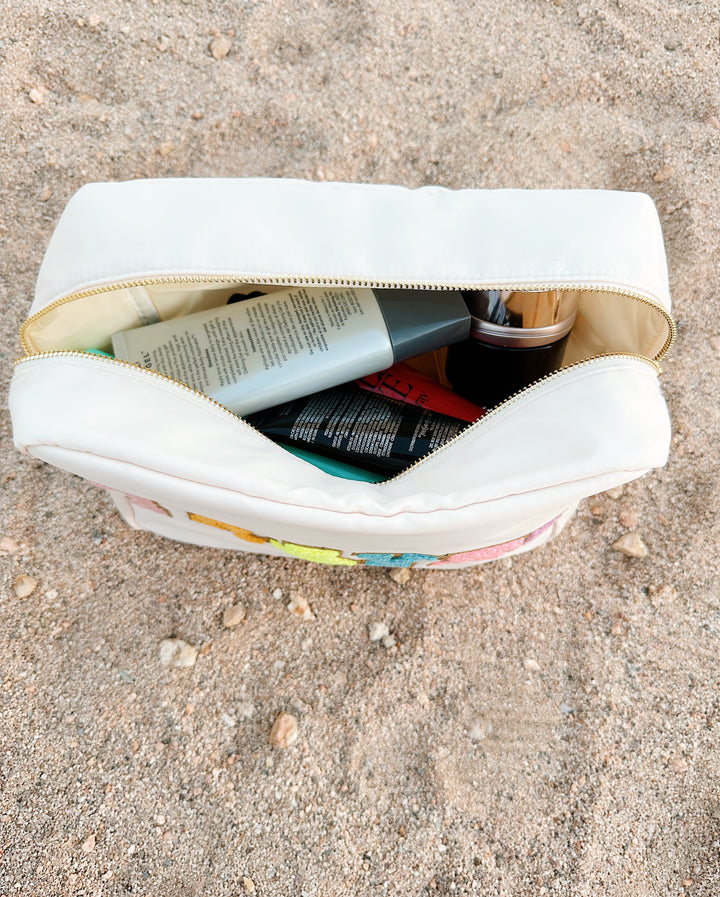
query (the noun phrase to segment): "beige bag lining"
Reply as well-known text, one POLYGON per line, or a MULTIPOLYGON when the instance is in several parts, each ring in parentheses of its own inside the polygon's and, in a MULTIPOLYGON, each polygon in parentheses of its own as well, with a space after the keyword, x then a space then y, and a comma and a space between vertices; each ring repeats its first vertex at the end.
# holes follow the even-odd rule
MULTIPOLYGON (((115 289, 70 300, 39 314, 26 328, 25 339, 34 352, 61 350, 111 349, 110 337, 113 333, 161 320, 167 320, 225 304, 233 293, 257 290, 267 293, 285 289, 281 286, 236 282, 210 287, 206 284, 155 284, 115 289)), ((669 323, 661 310, 650 303, 614 292, 581 292, 578 313, 565 353, 564 366, 601 355, 628 353, 655 359, 667 344, 669 336, 669 323)))

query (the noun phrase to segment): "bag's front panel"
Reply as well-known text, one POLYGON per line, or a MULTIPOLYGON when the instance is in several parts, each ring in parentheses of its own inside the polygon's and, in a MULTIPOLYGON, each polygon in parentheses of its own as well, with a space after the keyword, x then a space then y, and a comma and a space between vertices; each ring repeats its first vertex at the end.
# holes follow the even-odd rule
POLYGON ((662 462, 669 437, 656 377, 650 365, 634 359, 604 359, 593 366, 567 372, 525 397, 400 478, 377 486, 335 478, 293 457, 205 399, 149 375, 90 356, 62 357, 25 361, 12 385, 11 400, 17 444, 40 458, 126 496, 123 512, 135 525, 198 544, 301 557, 326 563, 446 566, 481 562, 490 555, 523 549, 550 534, 551 527, 581 498, 625 481, 662 462))
MULTIPOLYGON (((435 539, 434 551, 430 551, 431 540, 422 551, 414 539, 384 539, 379 547, 368 542, 363 546, 357 540, 338 538, 337 534, 314 532, 303 529, 299 537, 305 541, 293 541, 278 523, 275 536, 261 534, 258 530, 273 528, 246 516, 235 517, 235 522, 177 508, 169 508, 152 499, 109 490, 119 511, 130 525, 172 539, 196 545, 283 557, 291 557, 329 565, 401 567, 451 569, 475 565, 531 550, 557 535, 574 512, 575 506, 564 509, 546 522, 519 536, 490 544, 441 552, 439 548, 440 534, 435 539), (346 542, 346 547, 339 547, 339 542, 346 542)), ((468 528, 458 535, 459 544, 466 545, 472 531, 468 528)))

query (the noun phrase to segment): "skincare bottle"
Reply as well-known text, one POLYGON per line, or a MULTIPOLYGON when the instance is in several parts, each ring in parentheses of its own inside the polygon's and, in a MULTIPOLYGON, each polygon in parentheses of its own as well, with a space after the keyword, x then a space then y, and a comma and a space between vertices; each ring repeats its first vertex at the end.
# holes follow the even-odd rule
POLYGON ((380 289, 340 287, 314 288, 296 287, 183 317, 113 334, 113 347, 117 357, 163 373, 211 396, 236 414, 243 415, 371 374, 401 360, 465 339, 469 335, 470 315, 459 291, 380 289))

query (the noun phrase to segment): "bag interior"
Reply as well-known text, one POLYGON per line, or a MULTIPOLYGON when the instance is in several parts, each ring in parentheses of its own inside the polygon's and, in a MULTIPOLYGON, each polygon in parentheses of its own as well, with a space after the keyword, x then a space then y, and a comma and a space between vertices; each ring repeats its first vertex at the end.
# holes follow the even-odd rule
MULTIPOLYGON (((224 281, 217 283, 161 283, 110 288, 54 304, 30 318, 24 328, 23 341, 27 355, 56 350, 84 351, 91 349, 111 350, 111 335, 115 332, 174 318, 226 304, 232 294, 256 291, 267 293, 285 289, 283 285, 224 281)), ((578 311, 565 352, 563 367, 597 356, 620 353, 636 354, 652 360, 658 360, 667 349, 672 333, 671 318, 659 306, 623 294, 599 291, 577 291, 578 311)))

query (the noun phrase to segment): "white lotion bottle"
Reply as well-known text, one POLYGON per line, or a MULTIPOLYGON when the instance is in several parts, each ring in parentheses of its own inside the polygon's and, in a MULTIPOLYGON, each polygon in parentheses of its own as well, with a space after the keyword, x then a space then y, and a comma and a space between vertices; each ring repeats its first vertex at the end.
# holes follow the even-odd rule
POLYGON ((114 352, 118 358, 167 375, 209 395, 238 415, 245 415, 374 373, 402 360, 468 338, 471 317, 459 291, 382 289, 331 287, 311 288, 297 287, 166 321, 116 333, 112 338, 114 352))

